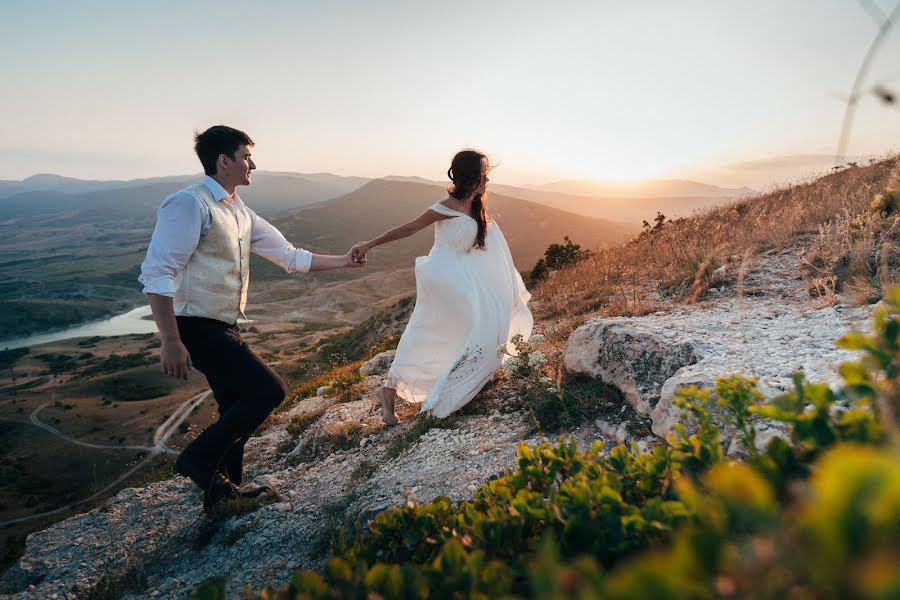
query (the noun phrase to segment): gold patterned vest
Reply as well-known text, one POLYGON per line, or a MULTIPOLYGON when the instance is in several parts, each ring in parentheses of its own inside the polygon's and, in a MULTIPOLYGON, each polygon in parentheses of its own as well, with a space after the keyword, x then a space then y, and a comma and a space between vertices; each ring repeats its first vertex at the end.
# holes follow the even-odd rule
POLYGON ((198 244, 182 273, 181 282, 176 293, 184 303, 184 309, 179 313, 185 316, 196 316, 214 319, 232 324, 244 316, 249 278, 249 268, 251 225, 250 216, 245 208, 235 208, 228 198, 216 202, 207 187, 201 183, 188 188, 197 194, 209 208, 212 224, 206 235, 200 237, 198 244))

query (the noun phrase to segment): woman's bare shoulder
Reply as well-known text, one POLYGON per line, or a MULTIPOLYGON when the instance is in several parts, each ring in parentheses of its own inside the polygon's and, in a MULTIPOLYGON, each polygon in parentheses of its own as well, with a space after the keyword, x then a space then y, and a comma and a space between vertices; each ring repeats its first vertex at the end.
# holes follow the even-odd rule
POLYGON ((436 203, 451 209, 454 210, 459 210, 459 201, 449 195, 447 195, 441 200, 436 203))

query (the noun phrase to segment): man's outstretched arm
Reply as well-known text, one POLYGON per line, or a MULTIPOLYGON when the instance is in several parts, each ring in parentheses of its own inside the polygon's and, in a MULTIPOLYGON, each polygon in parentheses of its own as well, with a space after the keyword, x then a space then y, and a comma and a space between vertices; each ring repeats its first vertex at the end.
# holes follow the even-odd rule
POLYGON ((252 223, 251 244, 251 251, 284 268, 288 272, 301 272, 330 270, 349 267, 356 268, 365 266, 365 261, 354 261, 350 252, 344 255, 328 255, 314 254, 301 248, 294 247, 277 228, 261 217, 250 211, 252 223))
POLYGON ((330 270, 348 267, 353 268, 357 268, 365 266, 366 262, 365 256, 360 260, 353 260, 352 251, 344 255, 328 255, 312 254, 309 272, 330 270))

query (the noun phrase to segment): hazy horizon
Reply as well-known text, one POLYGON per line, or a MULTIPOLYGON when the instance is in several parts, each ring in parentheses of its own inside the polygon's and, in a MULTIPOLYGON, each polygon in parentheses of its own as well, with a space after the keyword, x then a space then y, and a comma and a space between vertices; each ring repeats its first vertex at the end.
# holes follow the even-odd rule
MULTIPOLYGON (((12 0, 0 6, 0 19, 9 25, 0 46, 11 57, 0 66, 6 92, 0 118, 0 179, 21 180, 39 172, 102 181, 193 174, 201 170, 192 152, 192 132, 221 122, 246 130, 257 143, 253 153, 261 170, 380 177, 403 174, 442 181, 451 155, 468 145, 488 152, 499 165, 492 180, 509 185, 533 185, 562 180, 627 181, 686 179, 721 186, 759 189, 827 172, 832 163, 847 95, 865 51, 877 31, 876 19, 855 2, 802 0, 788 4, 767 0, 749 6, 688 0, 676 5, 658 0, 629 6, 610 1, 573 0, 562 5, 536 2, 381 3, 361 6, 347 1, 305 5, 275 1, 254 9, 229 1, 136 5, 97 0, 80 4, 12 0)), ((857 159, 885 156, 900 148, 900 116, 867 92, 877 83, 893 90, 900 80, 900 69, 887 58, 900 53, 900 32, 892 31, 865 81, 848 153, 857 159)), ((874 2, 884 14, 894 6, 883 0, 874 2)))
MULTIPOLYGON (((730 187, 713 184, 703 181, 674 178, 660 178, 643 180, 606 182, 598 180, 553 180, 532 184, 521 185, 509 184, 499 181, 491 181, 495 185, 535 192, 542 191, 555 192, 579 196, 603 195, 584 191, 568 191, 552 189, 557 186, 564 188, 569 184, 581 184, 603 186, 613 190, 620 189, 624 191, 641 187, 647 184, 662 183, 660 184, 683 182, 687 184, 697 184, 717 187, 723 190, 748 190, 756 192, 762 191, 744 186, 730 187)), ((295 175, 303 177, 328 176, 351 179, 363 179, 366 183, 377 180, 420 181, 443 185, 449 181, 444 182, 437 179, 431 179, 419 176, 394 173, 376 177, 352 174, 338 174, 330 172, 271 171, 264 169, 259 169, 254 172, 263 175, 295 175)), ((159 179, 200 178, 205 177, 201 169, 192 173, 174 174, 160 174, 130 179, 84 179, 58 173, 35 173, 22 179, 14 180, 0 180, 5 183, 22 183, 33 178, 48 177, 84 182, 111 183, 132 183, 136 181, 154 181, 159 179)), ((638 199, 642 196, 632 196, 638 199)))

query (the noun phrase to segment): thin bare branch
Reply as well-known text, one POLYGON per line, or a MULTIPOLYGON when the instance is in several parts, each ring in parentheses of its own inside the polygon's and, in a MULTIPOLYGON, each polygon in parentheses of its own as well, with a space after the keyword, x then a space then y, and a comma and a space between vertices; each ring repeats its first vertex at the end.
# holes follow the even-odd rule
POLYGON ((881 9, 875 3, 870 0, 857 0, 860 5, 873 19, 880 28, 884 23, 887 17, 881 9))
POLYGON ((846 106, 839 140, 835 158, 835 165, 841 164, 844 160, 854 114, 860 95, 860 91, 872 61, 886 36, 889 32, 894 22, 900 14, 900 1, 895 6, 890 15, 883 19, 876 36, 873 40, 856 74, 846 106))

